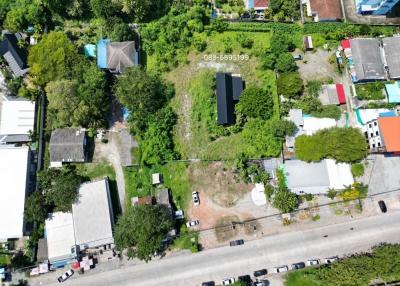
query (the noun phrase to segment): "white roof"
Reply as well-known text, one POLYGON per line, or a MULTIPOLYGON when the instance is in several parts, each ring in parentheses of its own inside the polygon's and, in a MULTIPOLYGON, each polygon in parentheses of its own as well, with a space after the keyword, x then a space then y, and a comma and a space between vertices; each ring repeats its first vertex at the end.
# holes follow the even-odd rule
POLYGON ((95 247, 114 242, 112 232, 113 216, 111 206, 111 201, 108 184, 108 180, 103 179, 98 181, 82 184, 79 190, 79 201, 75 204, 73 204, 72 209, 74 225, 74 230, 76 242, 77 245, 87 245, 90 247, 95 247))
MULTIPOLYGON (((380 113, 390 112, 392 110, 388 109, 381 108, 379 109, 358 109, 357 112, 359 116, 359 117, 364 125, 373 120, 379 119, 378 118, 380 113)), ((362 127, 361 123, 357 120, 358 127, 362 127)))
POLYGON ((347 186, 351 185, 355 182, 354 181, 351 171, 351 167, 349 164, 343 163, 336 163, 333 159, 329 159, 324 160, 326 161, 327 168, 330 184, 330 188, 339 189, 343 189, 347 186))
POLYGON ((309 163, 298 160, 287 160, 283 166, 287 180, 287 187, 293 192, 299 194, 308 193, 317 194, 326 193, 330 188, 343 189, 354 182, 350 165, 345 163, 337 163, 331 159, 325 159, 319 162, 313 162, 309 163))
POLYGON ((303 118, 304 122, 303 130, 306 135, 312 135, 318 131, 320 130, 329 128, 337 126, 335 119, 329 118, 321 118, 309 117, 305 117, 303 118))
POLYGON ((52 261, 59 259, 63 259, 71 257, 71 249, 75 244, 73 218, 71 213, 56 212, 49 215, 45 222, 45 236, 47 240, 48 254, 49 260, 52 261))
POLYGON ((29 134, 29 130, 33 130, 34 126, 35 107, 35 103, 25 99, 16 99, 9 97, 3 95, 2 102, 2 106, 0 124, 0 134, 5 135, 20 134, 29 134))
POLYGON ((29 155, 29 147, 9 147, 2 146, 0 149, 0 239, 15 238, 19 238, 23 236, 23 222, 25 198, 26 192, 29 155))

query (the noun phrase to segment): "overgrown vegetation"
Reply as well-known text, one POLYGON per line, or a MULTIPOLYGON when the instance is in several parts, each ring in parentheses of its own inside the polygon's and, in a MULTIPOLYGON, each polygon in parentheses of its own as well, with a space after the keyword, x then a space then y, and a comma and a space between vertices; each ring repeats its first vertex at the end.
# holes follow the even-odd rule
POLYGON ((364 165, 361 163, 355 163, 351 165, 351 170, 354 177, 360 177, 364 175, 364 165))
POLYGON ((326 129, 319 131, 313 135, 310 136, 306 135, 301 135, 296 138, 295 144, 297 157, 301 160, 310 162, 311 161, 319 161, 325 158, 332 158, 339 162, 346 162, 350 163, 359 161, 368 155, 368 148, 363 135, 358 129, 352 128, 343 128, 333 127, 335 128, 326 129))
POLYGON ((385 99, 384 88, 385 87, 384 82, 380 82, 378 81, 376 82, 363 84, 359 84, 355 85, 356 90, 357 98, 361 100, 380 100, 385 99))
POLYGON ((362 286, 369 285, 372 280, 383 282, 388 282, 400 280, 400 244, 388 245, 384 245, 374 247, 371 253, 363 253, 344 258, 339 261, 329 265, 323 265, 316 268, 307 268, 303 270, 289 273, 286 282, 287 286, 307 285, 342 286, 362 286))
POLYGON ((168 210, 159 205, 152 206, 146 205, 140 205, 133 208, 128 208, 119 219, 114 230, 114 239, 116 247, 120 250, 128 249, 127 254, 129 258, 135 257, 146 261, 150 261, 155 252, 161 249, 162 242, 165 238, 167 234, 171 229, 173 225, 171 216, 168 210))

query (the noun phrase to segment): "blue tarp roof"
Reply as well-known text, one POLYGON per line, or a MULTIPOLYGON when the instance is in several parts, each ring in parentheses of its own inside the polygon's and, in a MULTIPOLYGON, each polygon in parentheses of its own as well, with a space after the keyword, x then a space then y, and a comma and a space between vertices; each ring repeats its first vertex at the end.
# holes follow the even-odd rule
POLYGON ((96 58, 96 45, 90 44, 86 44, 84 47, 84 53, 86 57, 89 57, 96 58))
POLYGON ((388 95, 388 102, 391 103, 400 103, 400 82, 398 81, 392 84, 385 84, 385 88, 388 95))
POLYGON ((107 68, 107 44, 111 42, 109 39, 100 39, 97 45, 97 63, 98 67, 103 68, 107 68))

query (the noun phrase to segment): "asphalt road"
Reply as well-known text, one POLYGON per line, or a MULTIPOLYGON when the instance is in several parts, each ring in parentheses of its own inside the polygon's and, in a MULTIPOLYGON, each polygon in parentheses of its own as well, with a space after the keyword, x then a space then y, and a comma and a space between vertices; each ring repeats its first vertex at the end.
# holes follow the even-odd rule
MULTIPOLYGON (((224 247, 193 254, 186 253, 160 260, 98 273, 88 274, 75 277, 63 284, 66 285, 139 285, 144 286, 161 285, 165 286, 194 285, 199 285, 204 281, 213 280, 219 283, 222 278, 236 276, 244 274, 250 274, 256 269, 267 268, 270 273, 273 267, 314 258, 323 258, 335 255, 343 255, 357 252, 366 251, 371 247, 381 242, 400 242, 400 210, 394 212, 340 224, 299 232, 292 232, 268 237, 258 240, 246 242, 244 245, 235 247, 224 247)), ((59 285, 58 283, 50 284, 44 283, 40 285, 59 285)))

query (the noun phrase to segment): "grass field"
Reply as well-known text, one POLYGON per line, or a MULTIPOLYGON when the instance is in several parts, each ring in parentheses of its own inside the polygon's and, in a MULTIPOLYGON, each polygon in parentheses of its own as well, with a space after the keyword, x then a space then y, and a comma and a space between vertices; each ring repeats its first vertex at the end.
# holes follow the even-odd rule
POLYGON ((124 168, 125 181, 126 187, 126 200, 128 204, 133 196, 138 196, 155 195, 158 189, 151 185, 151 175, 154 173, 161 173, 163 177, 163 187, 169 188, 171 190, 173 198, 177 208, 186 209, 188 203, 191 195, 187 167, 187 163, 174 162, 162 166, 144 167, 139 168, 133 167, 128 167, 124 168))
POLYGON ((291 272, 287 275, 286 279, 285 286, 322 286, 321 284, 317 283, 310 278, 310 277, 305 275, 301 272, 291 272))
POLYGON ((91 180, 100 179, 106 176, 108 176, 110 180, 115 180, 115 173, 114 169, 111 164, 105 161, 98 163, 94 163, 76 164, 76 166, 78 173, 82 176, 87 178, 91 180))

